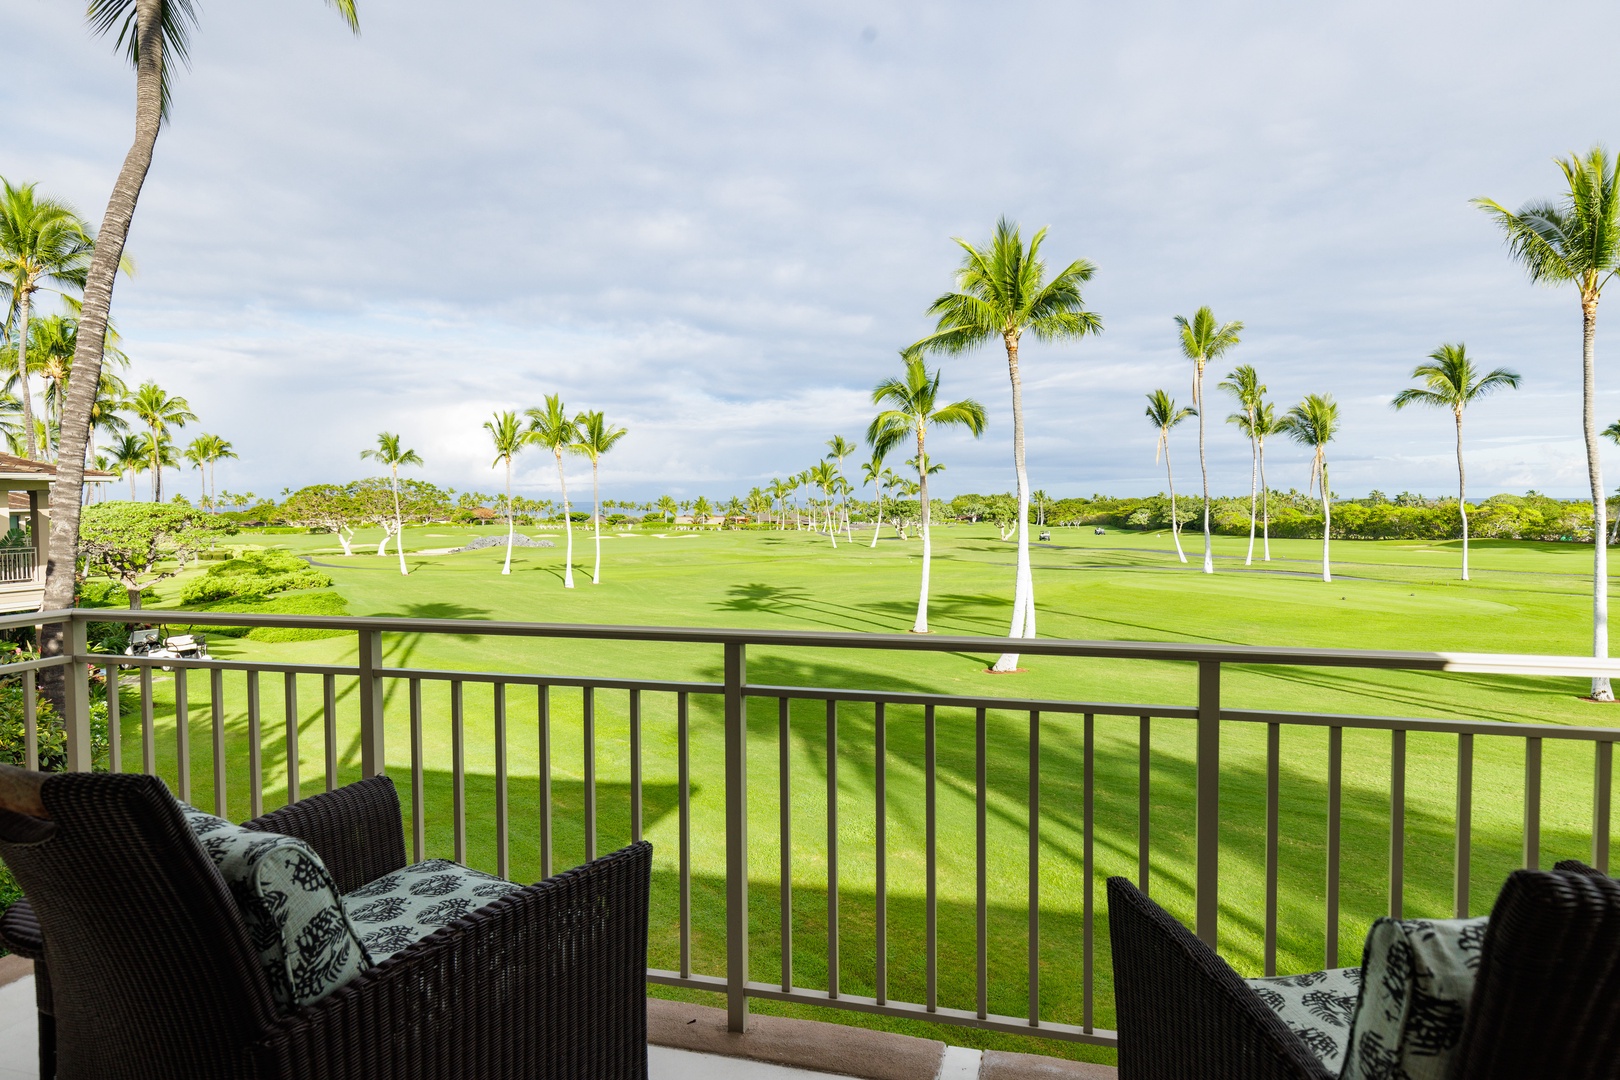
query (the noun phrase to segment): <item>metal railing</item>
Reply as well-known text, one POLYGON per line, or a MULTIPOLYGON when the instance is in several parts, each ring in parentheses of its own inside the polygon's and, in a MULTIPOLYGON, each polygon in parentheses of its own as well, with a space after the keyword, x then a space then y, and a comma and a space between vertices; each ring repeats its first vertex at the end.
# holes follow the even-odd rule
POLYGON ((1620 729, 1224 708, 1223 669, 1311 668, 1577 677, 1620 676, 1620 662, 1567 657, 1041 640, 1019 641, 1023 655, 1179 665, 1196 671, 1196 701, 1186 705, 1027 698, 750 682, 748 658, 827 650, 998 654, 1006 639, 780 631, 562 625, 461 620, 74 610, 0 618, 0 627, 65 623, 65 655, 0 666, 0 678, 21 677, 28 765, 38 763, 37 675, 44 668, 63 667, 67 768, 91 769, 91 670, 105 673, 109 687, 129 668, 138 684, 140 761, 125 762, 121 693, 108 693, 108 769, 159 773, 154 678, 171 668, 175 739, 172 781, 180 799, 192 798, 190 674, 207 672, 212 796, 216 813, 227 811, 227 678, 242 680, 250 814, 264 812, 264 748, 275 745, 261 696, 261 675, 282 676, 286 798, 300 795, 300 681, 319 680, 325 788, 353 766, 339 739, 339 681, 357 691, 359 774, 385 772, 389 686, 396 690, 395 731, 409 730, 408 829, 414 858, 428 849, 424 684, 447 689, 450 739, 450 846, 458 862, 469 859, 466 687, 488 687, 491 706, 494 870, 511 872, 513 691, 533 692, 538 787, 533 804, 518 813, 537 818, 540 874, 552 874, 557 831, 555 781, 557 694, 578 694, 582 852, 594 859, 599 841, 598 717, 603 695, 623 695, 628 741, 629 839, 643 838, 648 725, 673 719, 678 905, 671 968, 649 968, 649 982, 723 993, 733 1030, 746 1029, 750 998, 769 999, 1111 1046, 1115 1033, 1097 1025, 1097 999, 1110 980, 1098 974, 1096 829, 1099 794, 1134 810, 1135 852, 1111 850, 1116 862, 1131 856, 1139 885, 1185 886, 1155 855, 1155 846, 1178 838, 1177 823, 1154 825, 1155 769, 1182 759, 1155 743, 1155 730, 1180 739, 1191 724, 1193 822, 1189 831, 1194 932, 1214 946, 1222 913, 1222 751, 1258 733, 1265 734, 1263 897, 1258 897, 1265 974, 1277 972, 1282 844, 1282 730, 1327 733, 1322 902, 1324 966, 1337 967, 1342 920, 1345 732, 1389 732, 1387 911, 1398 918, 1406 911, 1408 736, 1455 740, 1453 915, 1471 913, 1476 738, 1505 739, 1524 744, 1522 865, 1541 865, 1543 748, 1549 741, 1592 746, 1591 862, 1602 870, 1609 866, 1613 751, 1620 729), (645 653, 669 646, 696 647, 717 661, 718 681, 605 677, 512 670, 445 670, 385 665, 384 640, 397 635, 489 639, 632 644, 645 653), (316 630, 354 636, 354 662, 307 663, 131 657, 92 652, 86 638, 91 621, 316 630), (940 866, 942 850, 940 792, 968 799, 966 775, 942 781, 939 724, 948 714, 956 730, 972 718, 973 1007, 948 1006, 941 991, 940 866), (693 702, 718 705, 724 773, 724 950, 724 973, 694 970, 694 855, 693 804, 693 702), (840 982, 852 959, 842 953, 840 855, 857 851, 839 812, 850 805, 838 773, 852 740, 840 738, 840 718, 857 714, 872 732, 857 742, 871 771, 872 931, 870 994, 851 994, 840 982), (814 959, 825 957, 824 986, 804 987, 796 975, 795 855, 808 847, 793 812, 805 800, 789 756, 811 709, 826 767, 824 846, 809 853, 825 860, 825 921, 814 959), (1080 1005, 1059 1019, 1042 1002, 1042 925, 1056 914, 1041 886, 1058 816, 1079 822, 1080 1005), (1009 1000, 992 975, 990 862, 1005 855, 991 843, 1010 827, 1027 832, 1021 918, 1027 954, 1012 1013, 991 1010, 992 995, 1009 1000), (897 854, 922 867, 922 992, 912 1001, 890 994, 890 865, 897 854), (887 741, 895 723, 920 725, 921 759, 902 763, 922 790, 922 851, 898 851, 889 829, 897 811, 889 789, 896 761, 887 741), (1110 726, 1110 746, 1134 739, 1135 791, 1098 790, 1098 721, 1110 726), (779 929, 750 916, 750 857, 775 853, 779 929), (1057 779, 1078 784, 1079 806, 1047 807, 1042 788, 1053 780, 1042 732, 1080 747, 1057 779), (990 782, 993 716, 1001 744, 1022 724, 1027 753, 1013 789, 990 782), (774 780, 775 835, 751 842, 749 780, 774 780), (762 981, 751 968, 750 934, 777 933, 780 973, 762 981), (748 742, 769 732, 772 718, 778 745, 773 778, 748 742), (655 698, 665 703, 656 721, 647 707, 655 698))
POLYGON ((0 550, 0 584, 9 584, 32 583, 36 581, 36 553, 32 548, 0 550))

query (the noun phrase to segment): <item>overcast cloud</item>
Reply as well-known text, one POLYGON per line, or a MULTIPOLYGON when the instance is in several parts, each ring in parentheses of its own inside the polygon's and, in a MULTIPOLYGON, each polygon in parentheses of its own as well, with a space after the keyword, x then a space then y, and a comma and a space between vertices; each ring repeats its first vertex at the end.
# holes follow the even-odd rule
MULTIPOLYGON (((188 397, 208 430, 233 440, 243 459, 221 465, 221 487, 261 492, 366 474, 357 454, 383 429, 399 431, 428 461, 422 476, 460 488, 497 489, 483 419, 559 391, 572 408, 599 408, 632 431, 604 466, 605 496, 728 495, 813 463, 830 435, 863 433, 871 384, 899 369, 895 350, 931 329, 924 313, 959 261, 952 235, 982 242, 999 214, 1049 231, 1049 262, 1085 257, 1099 268, 1085 299, 1105 320, 1099 338, 1024 349, 1032 483, 1057 495, 1160 491, 1142 395, 1160 385, 1188 401, 1191 365, 1178 355, 1171 318, 1205 304, 1248 327, 1232 362, 1253 362, 1282 408, 1311 391, 1339 399, 1345 427, 1331 454, 1336 490, 1441 493, 1455 486, 1449 418, 1388 408, 1412 367, 1441 342, 1464 340, 1478 363, 1521 370, 1524 388, 1480 404, 1469 417, 1470 489, 1582 494, 1578 306, 1573 293, 1530 286, 1470 197, 1488 194, 1510 205, 1557 192, 1552 156, 1620 137, 1620 94, 1611 73, 1620 9, 1595 3, 1507 3, 1201 4, 587 3, 362 3, 358 40, 317 0, 233 4, 208 2, 130 236, 140 276, 120 282, 113 307, 139 375, 188 397)), ((7 0, 0 175, 64 195, 97 222, 132 130, 133 74, 69 0, 7 0)), ((944 361, 946 393, 982 399, 992 418, 984 439, 941 438, 945 492, 1011 490, 1010 412, 1004 356, 991 350, 944 361)), ((1228 425, 1211 424, 1209 459, 1217 491, 1246 491, 1249 448, 1228 425)), ((1600 318, 1600 424, 1620 414, 1609 352, 1620 309, 1600 318)), ((1280 445, 1267 459, 1275 486, 1306 486, 1306 455, 1280 445)), ((552 463, 533 451, 519 460, 519 486, 537 496, 555 489, 552 463)), ((1197 463, 1190 425, 1174 445, 1188 489, 1197 463)))

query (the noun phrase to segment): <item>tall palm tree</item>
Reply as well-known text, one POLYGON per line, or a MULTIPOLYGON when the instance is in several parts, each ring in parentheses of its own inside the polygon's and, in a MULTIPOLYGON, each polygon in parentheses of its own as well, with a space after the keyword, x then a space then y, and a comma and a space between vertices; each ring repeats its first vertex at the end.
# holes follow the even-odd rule
POLYGON ((200 493, 199 505, 205 505, 208 497, 207 474, 206 470, 209 456, 208 436, 204 435, 193 439, 181 453, 182 458, 193 466, 199 473, 200 493))
POLYGON ((1238 416, 1244 417, 1239 427, 1251 442, 1251 523, 1245 565, 1252 565, 1256 532, 1259 465, 1259 449, 1256 434, 1256 414, 1267 388, 1259 383, 1257 373, 1251 365, 1239 365, 1217 386, 1235 396, 1242 412, 1228 417, 1228 422, 1238 423, 1238 416))
MULTIPOLYGON (((82 377, 71 385, 63 415, 58 466, 52 493, 51 552, 72 553, 78 549, 79 499, 88 444, 93 400, 98 390, 115 274, 123 260, 124 248, 142 186, 150 167, 159 130, 167 115, 170 92, 168 57, 187 59, 189 31, 196 21, 196 0, 89 0, 86 13, 92 29, 99 34, 114 32, 136 70, 134 137, 111 191, 83 289, 84 305, 80 318, 87 331, 79 339, 73 365, 82 377)), ((47 561, 45 597, 47 609, 69 608, 73 603, 75 558, 68 554, 47 561)), ((359 33, 354 0, 328 0, 354 32, 359 33)), ((61 629, 53 628, 42 642, 42 653, 59 654, 61 629)))
POLYGON ((1339 427, 1338 407, 1330 395, 1310 394, 1289 410, 1283 421, 1282 429, 1295 441, 1314 450, 1310 487, 1319 485, 1324 517, 1322 576, 1324 582, 1332 581, 1329 546, 1331 526, 1330 492, 1326 446, 1333 439, 1339 427))
POLYGON ((1454 413, 1462 538, 1461 580, 1469 580, 1468 557, 1469 532, 1465 493, 1465 477, 1462 436, 1464 412, 1467 406, 1498 389, 1518 387, 1520 374, 1504 368, 1497 368, 1486 374, 1480 375, 1466 354, 1464 343, 1443 344, 1430 354, 1430 362, 1414 367, 1411 378, 1424 380, 1425 386, 1402 389, 1393 399, 1392 405, 1397 411, 1413 403, 1449 409, 1454 413))
POLYGON ((95 244, 86 224, 68 204, 54 199, 37 197, 35 184, 14 185, 0 178, 0 280, 4 280, 15 315, 17 350, 15 360, 25 429, 32 430, 34 418, 28 362, 33 297, 48 284, 82 290, 95 244))
POLYGON ((502 574, 509 575, 515 532, 515 518, 513 512, 511 485, 513 459, 526 443, 527 439, 516 410, 495 413, 492 420, 484 422, 483 426, 491 435, 496 455, 491 467, 505 463, 505 475, 506 515, 508 519, 508 542, 502 574))
POLYGON ((657 509, 665 519, 666 523, 672 522, 677 514, 678 510, 677 504, 671 496, 666 495, 660 497, 655 505, 657 509))
POLYGON ((906 369, 902 378, 889 378, 877 384, 872 393, 873 405, 886 406, 871 422, 865 436, 875 458, 881 458, 902 441, 914 436, 916 442, 920 523, 923 545, 922 574, 917 612, 912 629, 913 633, 928 633, 928 594, 931 563, 930 514, 927 480, 930 470, 926 447, 928 426, 967 428, 975 437, 981 436, 986 423, 985 408, 975 400, 967 399, 943 405, 939 403, 940 371, 929 372, 919 351, 913 348, 901 352, 906 369))
POLYGON ((767 486, 767 493, 771 498, 773 515, 777 506, 779 503, 781 508, 777 524, 778 530, 785 528, 786 518, 786 498, 789 490, 785 482, 778 478, 773 478, 767 486))
MULTIPOLYGON (((1567 189, 1555 200, 1535 200, 1512 212, 1488 197, 1472 200, 1501 227, 1513 258, 1523 266, 1533 282, 1551 285, 1575 283, 1582 311, 1583 429, 1594 518, 1593 649, 1595 657, 1608 658, 1608 579, 1606 525, 1607 510, 1595 415, 1595 327, 1602 289, 1620 268, 1620 183, 1615 162, 1602 146, 1595 146, 1584 158, 1576 154, 1556 160, 1567 189)), ((1601 701, 1615 700, 1608 677, 1593 677, 1591 698, 1601 701)))
POLYGON ((559 394, 546 395, 544 408, 532 407, 526 410, 529 440, 552 451, 556 460, 562 503, 562 514, 566 538, 564 586, 570 589, 574 588, 572 560, 573 534, 563 461, 563 456, 579 440, 577 421, 569 416, 559 394))
POLYGON ((1185 564, 1187 560, 1179 540, 1180 522, 1177 509, 1170 458, 1169 433, 1171 429, 1197 413, 1191 406, 1178 408, 1174 400, 1161 388, 1147 395, 1148 403, 1145 414, 1159 434, 1156 445, 1155 463, 1162 451, 1166 465, 1171 507, 1171 527, 1176 550, 1180 561, 1185 564))
POLYGON ((1243 324, 1240 320, 1218 325, 1208 305, 1198 309, 1191 320, 1179 315, 1174 320, 1179 330, 1179 342, 1183 355, 1194 362, 1193 408, 1199 411, 1199 455, 1203 489, 1203 521, 1204 549, 1203 572, 1209 574, 1214 572, 1212 551, 1211 510, 1205 441, 1204 405, 1202 389, 1205 366, 1239 343, 1243 324))
POLYGON ((110 445, 107 451, 107 458, 112 470, 129 478, 132 502, 136 500, 136 475, 147 467, 146 453, 141 437, 131 434, 125 434, 110 445))
POLYGON ((149 430, 138 437, 145 470, 158 472, 165 468, 177 467, 179 463, 174 442, 166 430, 159 429, 154 431, 149 430))
MULTIPOLYGON (((1084 307, 1080 286, 1093 276, 1096 268, 1086 260, 1075 260, 1048 280, 1040 251, 1047 229, 1039 229, 1025 247, 1017 225, 1002 217, 989 243, 982 249, 956 237, 965 255, 956 277, 956 290, 936 299, 929 311, 938 318, 937 330, 914 346, 930 352, 962 353, 999 337, 1006 352, 1012 396, 1013 444, 1018 506, 1018 551, 1014 606, 1009 637, 1036 637, 1036 612, 1028 542, 1029 485, 1026 466, 1019 351, 1021 337, 1027 332, 1040 341, 1074 340, 1102 331, 1101 317, 1084 307)), ((1009 652, 998 659, 992 670, 1001 672, 1017 670, 1018 654, 1009 652)))
POLYGON ((1269 537, 1269 488, 1267 483, 1265 467, 1265 441, 1269 436, 1284 434, 1287 430, 1286 417, 1277 417, 1273 404, 1262 399, 1256 411, 1253 427, 1258 456, 1261 498, 1263 561, 1270 562, 1269 537))
MULTIPOLYGON (((850 443, 840 435, 836 435, 825 444, 829 447, 828 459, 836 462, 837 467, 841 473, 843 460, 856 450, 856 446, 850 443)), ((842 519, 848 541, 853 544, 852 527, 848 511, 847 494, 841 497, 841 511, 842 519)))
POLYGON ((601 503, 599 491, 599 467, 601 457, 612 449, 627 433, 626 428, 607 425, 602 411, 586 411, 578 414, 574 420, 580 436, 570 449, 590 459, 592 469, 593 491, 593 524, 595 551, 592 584, 599 584, 601 556, 600 539, 601 503))
MULTIPOLYGON (((399 472, 400 466, 423 465, 423 460, 414 450, 403 447, 401 437, 397 434, 384 431, 377 436, 377 447, 360 452, 361 459, 373 459, 390 467, 392 497, 394 505, 396 530, 395 543, 400 573, 404 576, 408 574, 403 548, 404 540, 402 507, 400 497, 399 472)), ((379 549, 379 555, 385 550, 386 536, 383 548, 379 549)))
MULTIPOLYGON (((153 437, 147 445, 155 452, 171 429, 184 427, 188 423, 197 420, 186 399, 179 396, 171 396, 154 382, 149 380, 141 384, 129 401, 129 408, 148 429, 153 437)), ((155 457, 149 467, 153 473, 152 480, 153 502, 162 500, 162 469, 166 463, 157 461, 155 457)))
POLYGON ((873 535, 869 547, 875 548, 881 528, 883 509, 883 486, 885 473, 884 456, 874 452, 868 461, 862 464, 863 486, 870 483, 874 488, 875 493, 876 513, 874 518, 873 535))
POLYGON ((208 477, 210 498, 217 499, 218 495, 215 471, 218 460, 239 460, 239 456, 234 450, 233 444, 217 435, 205 435, 208 442, 208 477))
POLYGON ((838 476, 836 466, 830 461, 824 460, 816 463, 809 470, 809 483, 822 492, 830 540, 835 551, 837 546, 836 538, 837 524, 834 518, 832 493, 835 487, 835 481, 838 476))

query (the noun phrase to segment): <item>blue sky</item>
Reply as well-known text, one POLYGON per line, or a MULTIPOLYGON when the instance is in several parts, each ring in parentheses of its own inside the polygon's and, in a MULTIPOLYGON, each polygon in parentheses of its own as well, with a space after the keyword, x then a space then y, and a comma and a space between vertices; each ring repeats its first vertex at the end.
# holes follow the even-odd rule
MULTIPOLYGON (((958 236, 982 242, 1000 214, 1048 232, 1050 261, 1086 257, 1099 267, 1085 295, 1106 331, 1078 344, 1025 348, 1031 482, 1057 495, 1161 491, 1142 395, 1160 385, 1187 401, 1192 366, 1177 354, 1172 316, 1205 305, 1248 326, 1233 361, 1254 363, 1282 408, 1309 391, 1334 394, 1345 422, 1331 455, 1337 492, 1454 489, 1450 419, 1388 407, 1413 365, 1441 342, 1464 340, 1479 363, 1522 371, 1523 389, 1482 403, 1468 419, 1471 491, 1583 492, 1579 415, 1579 313, 1574 294, 1529 285, 1470 198, 1488 194, 1510 205, 1557 192, 1553 156, 1620 138, 1620 92, 1610 74, 1620 8, 1592 3, 1508 3, 1196 4, 592 3, 366 4, 358 40, 317 0, 272 5, 207 3, 130 237, 140 275, 119 284, 114 307, 137 372, 190 399, 206 429, 233 440, 243 459, 221 467, 221 487, 261 492, 366 474, 358 454, 381 429, 400 431, 428 462, 422 476, 460 488, 497 489, 483 419, 559 391, 572 408, 599 408, 632 432, 604 465, 605 497, 734 493, 814 463, 830 435, 864 432, 872 384, 898 370, 896 349, 928 331, 927 304, 950 285, 958 236)), ((66 0, 13 0, 7 10, 8 109, 0 110, 0 174, 62 195, 98 221, 132 126, 133 74, 66 0)), ((943 359, 946 393, 983 400, 992 420, 983 439, 941 438, 945 493, 1012 488, 1009 392, 1001 353, 943 359)), ((1211 424, 1208 455, 1216 491, 1246 491, 1249 448, 1227 424, 1211 424)), ((1613 297, 1599 322, 1600 423, 1620 416, 1608 354, 1620 317, 1613 297)), ((1305 487, 1307 455, 1280 445, 1267 456, 1274 485, 1305 487)), ((519 488, 540 497, 556 489, 552 463, 532 451, 519 461, 519 488)), ((1178 488, 1193 486, 1195 434, 1177 431, 1178 488)))

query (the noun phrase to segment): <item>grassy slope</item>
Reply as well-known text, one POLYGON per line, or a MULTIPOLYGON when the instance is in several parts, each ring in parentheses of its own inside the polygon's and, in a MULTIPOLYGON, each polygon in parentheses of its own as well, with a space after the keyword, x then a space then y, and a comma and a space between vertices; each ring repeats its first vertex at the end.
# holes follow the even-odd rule
MULTIPOLYGON (((1242 570, 1243 539, 1216 537, 1221 573, 1209 578, 1176 563, 1166 536, 1054 529, 1055 543, 1034 550, 1042 635, 1446 650, 1578 652, 1587 646, 1587 549, 1561 545, 1476 542, 1474 583, 1456 582, 1454 544, 1337 543, 1336 582, 1315 580, 1319 543, 1274 540, 1270 567, 1242 570)), ((325 537, 269 537, 325 562, 354 613, 577 622, 905 630, 915 605, 917 544, 885 540, 875 551, 798 533, 681 534, 606 539, 604 584, 589 586, 589 537, 576 539, 577 590, 561 590, 562 550, 518 549, 510 579, 498 575, 503 549, 410 558, 413 574, 402 580, 392 558, 340 558, 325 537)), ((984 675, 987 656, 752 650, 750 681, 1190 704, 1194 691, 1191 666, 1035 659, 1015 678, 984 675)), ((1582 701, 1575 681, 1301 670, 1228 672, 1225 701, 1242 706, 1610 724, 1611 711, 1582 701)), ((1042 1017, 1073 1022, 1080 1018, 1082 736, 1077 719, 1042 722, 1042 1017)), ((1028 716, 990 714, 989 858, 991 1011, 1024 1011, 1028 716)), ((1326 733, 1290 732, 1283 737, 1281 971, 1322 965, 1326 733)), ((941 1003, 972 1008, 975 805, 972 714, 940 712, 941 1003)), ((410 637, 386 641, 390 665, 719 679, 717 649, 410 637)), ((889 994, 922 1000, 921 720, 913 710, 888 710, 889 994)), ((846 705, 839 711, 840 919, 844 992, 873 993, 873 711, 846 705)), ((1265 733, 1234 731, 1223 745, 1222 951, 1244 971, 1260 968, 1265 733)), ((791 717, 795 981, 826 985, 826 717, 823 707, 800 703, 791 717)), ((1351 732, 1346 735, 1343 963, 1355 963, 1367 923, 1386 907, 1389 736, 1351 732)), ((718 701, 692 700, 694 969, 723 972, 723 786, 718 701)), ((937 633, 1002 633, 1010 609, 1013 551, 988 529, 937 529, 932 624, 937 633)), ((1449 915, 1454 742, 1413 737, 1408 764, 1407 910, 1449 915)), ((756 701, 751 712, 752 951, 755 978, 779 977, 777 725, 774 702, 756 701)), ((1190 919, 1191 730, 1186 722, 1157 721, 1153 733, 1154 896, 1190 919)), ((1520 846, 1522 745, 1483 739, 1476 750, 1474 909, 1485 911, 1520 846)), ((646 702, 646 832, 658 848, 653 962, 676 967, 674 702, 652 695, 646 702)), ((1135 874, 1137 722, 1100 718, 1095 725, 1097 874, 1135 874)), ((1586 853, 1590 824, 1590 756, 1553 742, 1546 747, 1543 860, 1586 853)), ((513 877, 537 877, 535 692, 514 688, 508 700, 513 877)), ((557 866, 581 859, 582 756, 578 691, 553 692, 557 866)), ((470 862, 494 869, 492 692, 475 684, 466 689, 470 862)), ((602 850, 628 838, 628 740, 625 695, 603 692, 597 702, 602 850)), ((424 688, 429 853, 450 853, 448 691, 431 683, 424 688)), ((235 677, 225 683, 230 813, 246 817, 244 689, 235 677)), ((293 661, 353 657, 349 640, 273 644, 220 639, 215 655, 293 661)), ((306 794, 323 786, 321 685, 301 681, 301 773, 306 794)), ((281 679, 263 684, 267 806, 285 798, 281 679)), ((210 803, 208 683, 190 681, 195 801, 210 803)), ((389 760, 396 777, 408 776, 409 742, 404 687, 389 686, 389 760)), ((337 683, 340 780, 357 761, 352 683, 337 683)), ((173 770, 172 683, 159 683, 159 767, 173 770)), ((1098 919, 1098 1025, 1109 1026, 1106 922, 1098 919)), ((473 531, 431 528, 409 534, 411 548, 454 547, 473 531)), ((953 1031, 951 1041, 1054 1050, 1051 1044, 953 1031)), ((125 723, 126 762, 139 762, 139 731, 125 723)), ((922 1033, 926 1026, 864 1018, 860 1021, 922 1033)))

